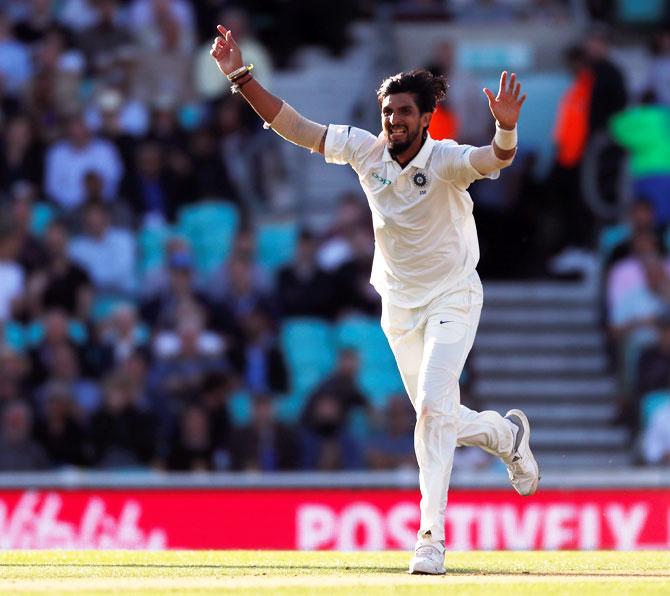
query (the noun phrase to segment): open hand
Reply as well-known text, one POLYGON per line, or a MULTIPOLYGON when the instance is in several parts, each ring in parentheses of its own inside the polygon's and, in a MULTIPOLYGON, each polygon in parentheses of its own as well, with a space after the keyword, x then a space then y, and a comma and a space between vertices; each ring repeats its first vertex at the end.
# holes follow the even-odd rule
POLYGON ((521 85, 516 80, 516 74, 513 72, 509 78, 509 86, 507 83, 507 71, 503 71, 501 75, 498 95, 494 96, 493 92, 487 88, 483 89, 488 99, 491 112, 502 128, 512 130, 516 124, 518 120, 521 107, 526 99, 525 92, 520 98, 521 85))
POLYGON ((226 29, 223 25, 220 24, 216 26, 220 34, 215 39, 210 50, 210 54, 216 62, 219 68, 225 76, 232 72, 241 67, 243 63, 241 52, 230 31, 226 29))

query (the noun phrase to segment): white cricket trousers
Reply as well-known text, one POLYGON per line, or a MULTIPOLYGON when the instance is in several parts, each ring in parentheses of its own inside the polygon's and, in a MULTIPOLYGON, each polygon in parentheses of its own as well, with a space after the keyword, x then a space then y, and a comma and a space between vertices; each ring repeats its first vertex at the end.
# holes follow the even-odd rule
POLYGON ((447 494, 456 446, 477 446, 499 457, 509 456, 513 447, 513 435, 511 426, 499 413, 492 411, 476 412, 460 404, 459 379, 467 357, 472 347, 483 303, 483 290, 478 274, 474 273, 453 289, 437 297, 425 306, 407 309, 382 301, 381 324, 393 352, 407 392, 416 412, 414 443, 419 468, 421 521, 418 536, 419 540, 444 540, 447 494))

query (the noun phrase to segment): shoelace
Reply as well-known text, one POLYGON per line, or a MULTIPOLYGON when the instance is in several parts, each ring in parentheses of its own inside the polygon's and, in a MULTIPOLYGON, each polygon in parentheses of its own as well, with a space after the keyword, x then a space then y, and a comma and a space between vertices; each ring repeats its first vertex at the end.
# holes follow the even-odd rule
POLYGON ((431 558, 441 557, 441 554, 438 548, 432 545, 422 545, 416 549, 416 555, 427 556, 431 558))

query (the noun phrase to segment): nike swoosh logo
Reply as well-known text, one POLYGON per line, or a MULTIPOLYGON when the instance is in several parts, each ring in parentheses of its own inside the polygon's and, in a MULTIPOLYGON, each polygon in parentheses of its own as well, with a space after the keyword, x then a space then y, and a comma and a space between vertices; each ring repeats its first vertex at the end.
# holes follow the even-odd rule
POLYGON ((447 320, 443 321, 442 320, 438 322, 440 323, 438 324, 444 324, 450 322, 452 322, 447 320))

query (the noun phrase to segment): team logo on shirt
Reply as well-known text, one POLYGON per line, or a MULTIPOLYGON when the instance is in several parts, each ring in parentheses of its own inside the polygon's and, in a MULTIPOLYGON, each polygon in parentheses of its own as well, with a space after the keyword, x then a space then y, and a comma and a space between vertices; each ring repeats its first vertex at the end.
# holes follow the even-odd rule
POLYGON ((426 173, 418 170, 412 179, 414 183, 417 187, 422 188, 422 189, 428 185, 430 181, 426 173))

